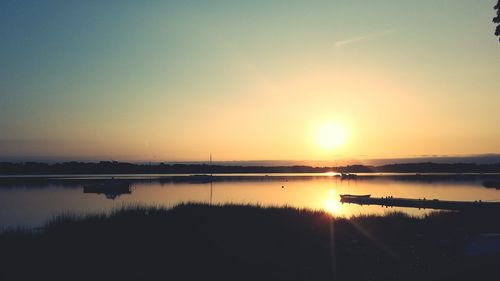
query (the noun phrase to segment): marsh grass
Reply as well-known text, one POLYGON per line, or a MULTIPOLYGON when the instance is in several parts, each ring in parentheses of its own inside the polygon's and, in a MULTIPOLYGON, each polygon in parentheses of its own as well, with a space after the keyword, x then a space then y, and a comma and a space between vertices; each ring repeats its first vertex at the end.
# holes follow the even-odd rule
POLYGON ((173 208, 147 207, 136 205, 122 207, 106 214, 82 215, 66 213, 53 218, 40 232, 20 229, 7 231, 0 235, 0 280, 201 280, 331 280, 334 276, 339 280, 483 280, 498 277, 500 256, 496 254, 472 257, 465 254, 464 249, 471 239, 482 233, 500 232, 500 226, 491 214, 468 214, 449 212, 434 213, 422 218, 413 217, 400 213, 389 213, 384 216, 362 215, 350 218, 335 218, 324 212, 303 209, 234 205, 183 204, 173 208))

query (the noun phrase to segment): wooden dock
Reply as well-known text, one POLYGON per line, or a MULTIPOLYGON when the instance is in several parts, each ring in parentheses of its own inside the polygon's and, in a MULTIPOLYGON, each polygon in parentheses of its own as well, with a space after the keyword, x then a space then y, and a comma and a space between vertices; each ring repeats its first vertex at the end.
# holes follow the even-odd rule
POLYGON ((342 203, 352 203, 362 205, 377 205, 391 207, 408 207, 426 209, 451 210, 456 210, 460 211, 467 210, 491 210, 500 211, 500 202, 463 201, 450 201, 434 199, 429 200, 427 199, 413 199, 405 198, 383 197, 378 198, 376 197, 351 197, 340 198, 342 203))

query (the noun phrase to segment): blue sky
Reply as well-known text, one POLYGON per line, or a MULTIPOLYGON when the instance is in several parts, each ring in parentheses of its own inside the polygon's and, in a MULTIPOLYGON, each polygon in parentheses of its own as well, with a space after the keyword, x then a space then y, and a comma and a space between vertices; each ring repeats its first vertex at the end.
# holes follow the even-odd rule
POLYGON ((426 154, 446 155, 492 153, 500 151, 498 78, 500 74, 499 44, 493 33, 494 1, 160 1, 15 1, 5 0, 0 6, 0 156, 27 159, 38 157, 86 159, 151 160, 202 160, 211 152, 223 160, 279 159, 329 159, 333 157, 404 157, 426 154), (327 152, 314 142, 315 132, 325 123, 334 123, 348 131, 346 145, 327 152))

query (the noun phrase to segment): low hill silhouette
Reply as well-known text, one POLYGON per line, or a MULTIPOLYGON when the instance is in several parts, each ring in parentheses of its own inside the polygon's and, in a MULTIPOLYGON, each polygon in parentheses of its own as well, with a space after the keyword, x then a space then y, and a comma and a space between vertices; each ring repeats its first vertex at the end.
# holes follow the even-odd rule
POLYGON ((334 167, 290 166, 245 166, 194 164, 167 164, 163 163, 151 165, 111 161, 91 162, 73 162, 54 163, 53 164, 34 162, 13 163, 7 162, 0 163, 0 175, 37 175, 60 174, 176 174, 241 173, 318 173, 331 172, 354 173, 500 173, 500 163, 492 164, 460 163, 434 163, 430 162, 418 163, 391 164, 378 166, 366 165, 354 165, 334 167))

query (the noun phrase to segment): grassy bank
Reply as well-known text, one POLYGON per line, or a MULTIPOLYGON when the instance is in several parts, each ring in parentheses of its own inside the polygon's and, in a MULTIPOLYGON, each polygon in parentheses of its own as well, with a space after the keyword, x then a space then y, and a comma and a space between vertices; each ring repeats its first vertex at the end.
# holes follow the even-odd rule
MULTIPOLYGON (((41 232, 11 231, 0 234, 0 280, 257 280, 366 280, 497 280, 500 272, 500 256, 497 252, 480 254, 485 233, 500 233, 500 224, 496 216, 483 214, 437 213, 424 218, 413 218, 400 214, 384 216, 364 216, 348 219, 333 219, 325 213, 287 208, 264 208, 248 206, 214 206, 189 204, 170 209, 142 208, 138 207, 120 210, 108 216, 102 215, 80 217, 62 216, 48 223, 41 232)), ((486 240, 486 248, 493 249, 495 241, 486 240)))

